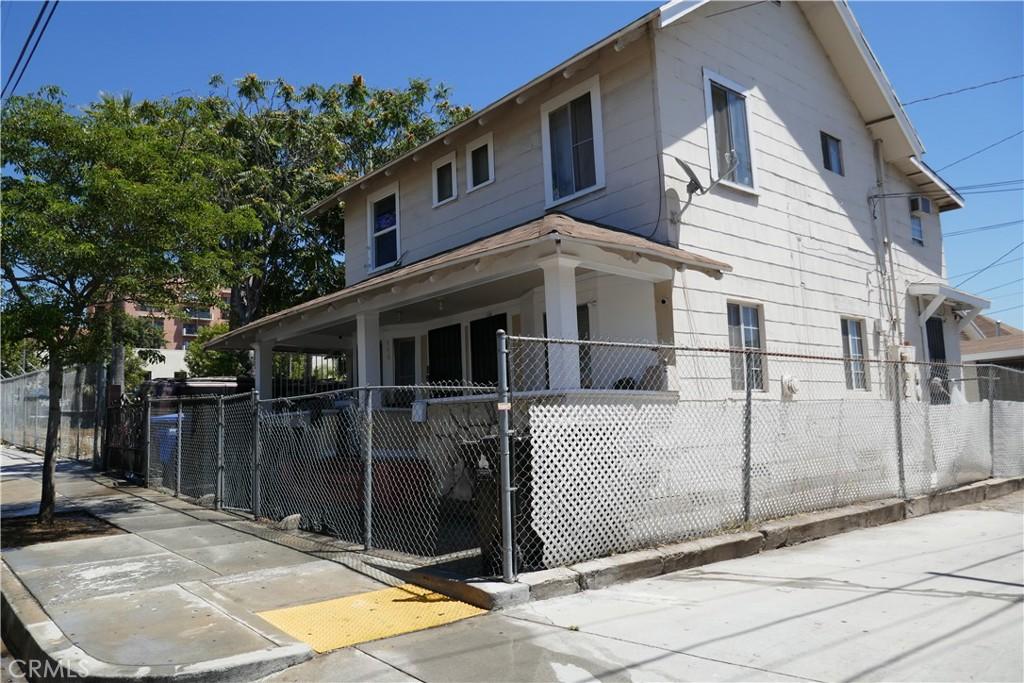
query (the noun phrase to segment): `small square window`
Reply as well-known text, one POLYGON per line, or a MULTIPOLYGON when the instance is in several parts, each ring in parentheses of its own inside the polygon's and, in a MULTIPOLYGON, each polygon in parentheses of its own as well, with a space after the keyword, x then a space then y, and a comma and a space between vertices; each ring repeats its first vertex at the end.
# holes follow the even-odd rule
POLYGON ((433 167, 433 207, 439 206, 457 198, 457 175, 454 152, 434 162, 433 167))
POLYGON ((493 134, 488 134, 467 145, 466 152, 467 180, 467 191, 471 191, 494 181, 493 134))
POLYGON ((833 172, 839 175, 844 175, 841 141, 838 139, 822 131, 820 134, 824 168, 833 172))

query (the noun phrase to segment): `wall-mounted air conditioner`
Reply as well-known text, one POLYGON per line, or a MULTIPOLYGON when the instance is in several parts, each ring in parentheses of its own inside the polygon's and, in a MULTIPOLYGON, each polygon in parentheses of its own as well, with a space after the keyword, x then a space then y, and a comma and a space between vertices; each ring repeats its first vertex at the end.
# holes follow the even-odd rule
POLYGON ((913 215, 932 214, 932 205, 929 198, 921 196, 910 197, 910 210, 913 215))

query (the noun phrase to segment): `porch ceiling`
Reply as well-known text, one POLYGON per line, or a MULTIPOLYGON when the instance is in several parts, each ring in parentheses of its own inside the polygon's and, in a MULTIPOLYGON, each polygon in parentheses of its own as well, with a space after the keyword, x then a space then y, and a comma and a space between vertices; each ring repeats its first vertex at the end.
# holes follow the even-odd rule
MULTIPOLYGON (((728 264, 690 252, 651 241, 638 235, 595 223, 584 221, 559 213, 552 213, 535 220, 420 261, 388 271, 336 292, 268 316, 216 338, 205 344, 210 349, 245 348, 256 342, 274 338, 279 330, 291 339, 315 329, 323 330, 363 310, 375 310, 370 298, 411 290, 414 285, 432 283, 443 278, 454 269, 472 266, 481 281, 491 274, 500 277, 509 277, 523 274, 508 271, 511 252, 531 257, 540 256, 546 251, 598 251, 618 260, 627 267, 645 262, 669 272, 683 268, 697 270, 717 279, 732 269, 728 264)), ((407 306, 416 300, 411 296, 407 306)))

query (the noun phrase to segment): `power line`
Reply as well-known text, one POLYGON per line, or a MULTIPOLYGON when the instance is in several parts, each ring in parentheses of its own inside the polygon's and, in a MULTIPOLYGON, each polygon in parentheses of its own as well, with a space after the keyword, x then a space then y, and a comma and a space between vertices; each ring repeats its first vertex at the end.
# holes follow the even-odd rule
MULTIPOLYGON (((1019 262, 1024 261, 1024 257, 1019 257, 1007 260, 1000 263, 996 266, 993 266, 993 268, 997 268, 1019 262)), ((952 275, 947 278, 951 280, 956 278, 961 277, 975 273, 979 272, 984 269, 979 269, 977 270, 967 271, 956 275, 952 275)))
POLYGON ((1024 245, 1024 241, 1022 241, 1006 252, 987 266, 977 271, 972 275, 953 286, 958 288, 967 282, 973 279, 983 272, 996 265, 1004 258, 1017 249, 1024 245))
POLYGON ((1014 306, 1001 309, 994 311, 988 311, 984 314, 987 316, 1019 309, 1024 308, 1024 304, 1014 306))
POLYGON ((1019 283, 1024 281, 1024 276, 1015 280, 1003 283, 999 285, 975 292, 976 294, 980 294, 996 290, 1010 285, 1019 283))
POLYGON ((11 95, 13 95, 26 72, 28 67, 53 16, 59 3, 59 0, 54 0, 49 13, 41 29, 20 73, 11 90, 11 95))
POLYGON ((0 98, 6 94, 8 86, 10 85, 32 40, 38 26, 48 6, 48 1, 44 1, 37 15, 28 35, 27 35, 17 59, 9 75, 6 83, 0 93, 0 98))
POLYGON ((1024 133, 1024 129, 1023 129, 1011 135, 987 146, 957 160, 936 170, 940 172, 986 151, 1024 133))
POLYGON ((993 224, 968 228, 946 233, 942 236, 946 238, 995 229, 1007 227, 1024 223, 1024 220, 1015 220, 1002 223, 993 224))
POLYGON ((1024 73, 1004 78, 961 88, 956 90, 945 92, 930 96, 920 98, 910 101, 900 103, 904 106, 907 106, 918 103, 932 100, 973 90, 994 85, 1024 77, 1024 73))

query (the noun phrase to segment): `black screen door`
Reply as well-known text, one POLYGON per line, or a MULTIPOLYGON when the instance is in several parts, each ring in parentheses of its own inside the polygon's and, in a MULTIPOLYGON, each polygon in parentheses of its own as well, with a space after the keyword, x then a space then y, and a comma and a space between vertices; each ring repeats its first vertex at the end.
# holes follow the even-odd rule
POLYGON ((926 324, 927 340, 929 356, 929 360, 933 362, 946 362, 946 351, 944 341, 943 320, 940 318, 930 318, 926 324))
POLYGON ((507 329, 507 319, 505 314, 499 314, 470 322, 470 342, 472 381, 476 384, 484 384, 493 385, 497 383, 497 339, 496 334, 499 329, 507 329))
POLYGON ((457 383, 463 381, 462 368, 461 325, 456 324, 428 331, 428 362, 427 375, 428 381, 432 383, 443 382, 457 383))

